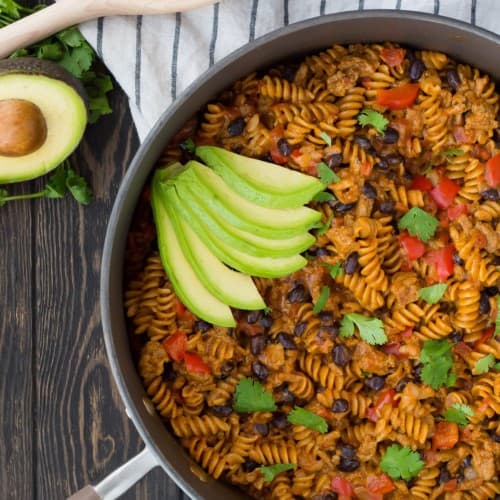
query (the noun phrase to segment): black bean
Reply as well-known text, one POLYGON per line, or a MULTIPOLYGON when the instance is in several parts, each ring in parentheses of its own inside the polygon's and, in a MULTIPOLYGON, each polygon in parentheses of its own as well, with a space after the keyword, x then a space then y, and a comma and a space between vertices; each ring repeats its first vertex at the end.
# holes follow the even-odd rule
POLYGON ((291 148, 289 144, 285 138, 280 138, 277 144, 277 145, 280 152, 283 156, 288 157, 290 156, 291 152, 291 148))
POLYGON ((375 199, 377 198, 377 194, 376 190, 373 185, 369 182, 365 181, 362 188, 362 192, 367 198, 371 199, 375 199))
POLYGON ((342 163, 343 159, 343 155, 339 153, 335 153, 326 158, 326 163, 330 169, 339 167, 342 163))
POLYGON ((260 467, 260 464, 253 460, 248 458, 246 458, 244 463, 242 465, 243 471, 249 473, 253 471, 257 468, 260 467))
POLYGON ((395 208, 395 202, 392 200, 386 200, 388 201, 381 202, 379 206, 379 210, 383 213, 393 213, 393 212, 395 208))
POLYGON ((281 77, 291 83, 293 83, 298 68, 293 66, 288 66, 287 64, 281 72, 281 77))
POLYGON ((346 346, 342 344, 338 344, 333 348, 332 353, 333 361, 338 367, 344 368, 348 364, 351 359, 351 355, 350 352, 346 346))
POLYGON ((233 370, 235 366, 235 364, 233 361, 227 360, 221 366, 221 371, 228 373, 229 372, 233 370))
POLYGON ((362 149, 367 149, 371 147, 372 146, 370 141, 366 136, 360 135, 355 135, 354 140, 355 143, 359 145, 362 149))
POLYGON ((350 275, 354 274, 358 268, 358 264, 359 256, 358 252, 351 252, 348 256, 344 263, 344 266, 343 266, 345 274, 350 275))
POLYGON ((333 326, 322 326, 319 328, 318 335, 321 336, 325 335, 333 339, 337 338, 339 334, 339 327, 335 325, 331 325, 333 326))
POLYGON ((298 284, 288 293, 287 298, 288 302, 291 303, 296 303, 307 302, 309 298, 309 294, 305 288, 302 284, 298 284))
POLYGON ((360 465, 360 462, 356 459, 347 458, 341 457, 339 464, 337 465, 337 469, 344 472, 352 472, 358 469, 360 465))
POLYGON ((471 466, 472 464, 472 456, 473 455, 469 454, 463 460, 461 464, 462 467, 467 468, 471 466))
POLYGON ((286 349, 289 350, 296 349, 297 347, 293 338, 293 337, 285 332, 279 332, 276 338, 279 343, 286 349))
POLYGON ((482 314, 487 314, 491 311, 491 307, 489 299, 489 295, 484 291, 482 291, 480 296, 479 307, 479 312, 482 314))
POLYGON ((370 147, 366 149, 367 154, 371 155, 369 156, 374 156, 374 158, 378 154, 374 147, 370 147))
POLYGON ((462 341, 463 339, 463 333, 459 331, 454 331, 448 335, 448 339, 454 343, 457 343, 462 341))
POLYGON ((248 312, 247 317, 247 323, 249 324, 253 324, 257 322, 261 314, 261 311, 255 310, 257 311, 252 311, 248 312))
POLYGON ((269 428, 268 424, 264 423, 258 423, 254 425, 254 429, 255 431, 263 436, 267 436, 269 432, 269 428))
POLYGON ((253 355, 257 355, 261 353, 264 349, 266 345, 266 339, 264 335, 255 335, 257 336, 252 336, 250 340, 250 348, 251 352, 253 355))
POLYGON ((294 331, 294 335, 298 337, 300 337, 304 332, 306 328, 307 324, 307 322, 305 321, 301 321, 295 325, 294 331))
POLYGON ((212 411, 216 416, 221 417, 226 417, 232 413, 232 408, 230 405, 226 404, 227 405, 219 405, 213 406, 211 407, 212 411))
POLYGON ((176 379, 177 375, 175 370, 174 369, 172 360, 168 362, 164 362, 163 367, 162 379, 165 381, 172 381, 176 379))
POLYGON ((332 412, 337 413, 342 413, 348 411, 349 407, 349 403, 346 399, 342 398, 340 398, 335 400, 332 406, 332 412))
POLYGON ((484 288, 484 292, 486 292, 490 298, 498 294, 499 292, 499 291, 498 287, 494 286, 489 286, 484 288))
POLYGON ((293 405, 295 398, 294 394, 287 388, 284 388, 279 397, 279 401, 282 405, 283 404, 293 405))
POLYGON ((311 500, 335 500, 339 497, 336 494, 327 492, 321 492, 323 493, 314 494, 311 498, 311 500))
POLYGON ((416 478, 412 478, 408 480, 404 480, 405 483, 408 489, 414 488, 412 487, 415 486, 416 482, 416 478))
POLYGON ((321 311, 318 315, 318 317, 320 320, 322 324, 328 324, 333 322, 333 316, 331 312, 327 311, 321 311))
POLYGON ((422 75, 425 70, 425 67, 422 61, 418 59, 415 59, 411 65, 409 71, 409 75, 411 80, 415 81, 420 79, 422 75))
POLYGON ((315 252, 315 254, 317 257, 321 257, 328 256, 330 253, 327 249, 323 247, 319 247, 315 252))
POLYGON ((242 117, 231 122, 230 122, 227 128, 227 130, 230 136, 237 136, 242 134, 244 130, 246 123, 245 125, 245 121, 242 117))
POLYGON ((257 376, 260 380, 264 380, 268 377, 269 373, 269 371, 267 367, 262 363, 258 361, 254 361, 252 364, 252 370, 253 374, 257 376))
POLYGON ((453 91, 457 91, 460 84, 461 84, 460 77, 458 73, 455 69, 450 69, 452 70, 448 70, 446 76, 448 84, 453 91))
POLYGON ((345 458, 354 458, 356 455, 356 449, 352 446, 348 444, 341 444, 339 448, 341 456, 345 458))
POLYGON ((489 188, 491 189, 487 189, 480 193, 483 200, 487 200, 498 201, 500 200, 500 190, 493 188, 489 188))
POLYGON ((226 331, 227 335, 231 336, 233 334, 234 330, 234 328, 232 327, 228 327, 226 331))
POLYGON ((494 432, 490 434, 490 439, 497 443, 500 443, 500 435, 494 432))
POLYGON ((407 47, 405 57, 407 58, 411 65, 416 59, 416 56, 414 50, 407 47))
POLYGON ((422 366, 421 364, 417 364, 412 370, 412 376, 413 374, 414 378, 419 379, 421 375, 422 370, 422 366))
POLYGON ((335 211, 341 213, 345 213, 349 211, 356 206, 356 202, 352 202, 354 203, 336 203, 334 207, 335 211))
POLYGON ((286 414, 282 412, 274 412, 273 417, 271 421, 271 425, 279 429, 284 429, 290 426, 291 425, 287 418, 286 414))
POLYGON ((442 463, 441 465, 440 463, 440 473, 438 479, 438 484, 442 484, 447 482, 451 479, 451 475, 447 468, 447 464, 446 463, 442 463))
POLYGON ((204 333, 208 331, 212 328, 212 325, 209 323, 202 320, 197 320, 196 322, 195 320, 194 327, 195 331, 200 331, 198 332, 204 333))
POLYGON ((403 160, 402 156, 396 153, 385 155, 384 158, 390 166, 391 165, 399 165, 403 160))
POLYGON ((364 381, 364 385, 369 388, 375 391, 379 391, 380 390, 384 387, 385 383, 385 379, 384 377, 375 375, 367 378, 364 381))
POLYGON ((382 139, 385 144, 394 144, 398 142, 399 138, 399 133, 397 129, 391 127, 387 127, 384 132, 382 139))
POLYGON ((407 377, 406 377, 399 381, 395 388, 396 392, 402 392, 408 383, 408 382, 412 381, 407 377))
POLYGON ((383 170, 387 170, 389 166, 388 161, 383 158, 382 157, 379 161, 374 164, 374 168, 376 169, 383 170))
POLYGON ((267 314, 264 314, 259 320, 259 325, 261 325, 264 329, 268 329, 272 326, 273 322, 273 320, 271 316, 267 314))
POLYGON ((453 256, 453 260, 456 264, 460 265, 464 265, 464 263, 463 259, 459 256, 458 252, 454 252, 453 256))

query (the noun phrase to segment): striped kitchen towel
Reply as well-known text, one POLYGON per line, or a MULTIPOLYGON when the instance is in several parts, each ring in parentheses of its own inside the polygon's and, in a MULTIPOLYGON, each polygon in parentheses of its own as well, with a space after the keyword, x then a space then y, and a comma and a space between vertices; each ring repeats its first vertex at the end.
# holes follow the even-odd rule
POLYGON ((161 114, 183 90, 216 61, 252 40, 288 24, 325 14, 354 10, 383 9, 403 9, 438 14, 468 22, 500 34, 500 0, 223 0, 216 4, 188 12, 158 16, 118 17, 102 19, 82 25, 82 32, 96 50, 129 97, 132 114, 141 140, 143 140, 161 114))

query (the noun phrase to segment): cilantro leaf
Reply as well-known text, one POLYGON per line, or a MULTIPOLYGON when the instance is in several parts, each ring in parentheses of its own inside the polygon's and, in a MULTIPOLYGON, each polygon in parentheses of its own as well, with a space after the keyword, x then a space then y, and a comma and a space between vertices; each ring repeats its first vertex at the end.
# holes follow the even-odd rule
POLYGON ((319 134, 319 137, 324 140, 325 143, 329 146, 333 145, 332 144, 332 140, 330 136, 324 131, 319 134))
POLYGON ((321 162, 316 165, 318 172, 318 176, 320 180, 323 184, 328 185, 332 184, 332 183, 340 181, 340 179, 336 173, 331 169, 323 162, 321 162))
POLYGON ((491 353, 477 360, 474 366, 474 370, 476 374, 483 374, 488 372, 490 368, 494 366, 495 362, 495 358, 493 354, 491 353))
POLYGON ((236 387, 233 408, 236 412, 240 412, 244 413, 248 412, 265 411, 275 411, 277 408, 275 402, 271 393, 267 392, 261 383, 249 377, 240 379, 236 387))
POLYGON ((363 109, 359 114, 357 118, 358 122, 361 126, 372 126, 378 133, 382 134, 385 130, 389 122, 389 120, 382 114, 374 110, 370 109, 363 109))
POLYGON ((324 234, 330 229, 333 218, 333 213, 331 213, 328 217, 326 221, 324 222, 319 221, 319 222, 313 227, 317 229, 316 234, 316 236, 320 236, 324 234))
POLYGON ((464 150, 460 149, 453 149, 442 152, 442 154, 448 157, 453 157, 458 156, 464 154, 464 150))
POLYGON ((323 286, 321 290, 320 295, 318 299, 313 308, 312 313, 317 314, 322 311, 326 304, 328 300, 330 293, 330 288, 327 286, 323 286))
POLYGON ((381 470, 385 472, 394 479, 401 479, 408 480, 417 476, 424 466, 424 462, 422 461, 418 452, 414 451, 408 446, 401 447, 399 444, 392 444, 386 451, 380 463, 381 470))
POLYGON ((340 334, 343 336, 351 336, 354 332, 354 323, 359 331, 361 339, 372 345, 378 345, 385 344, 388 340, 387 336, 384 330, 382 321, 378 318, 370 318, 360 314, 354 313, 349 313, 344 316, 341 321, 340 334))
POLYGON ((64 51, 63 46, 58 42, 53 43, 44 43, 39 46, 35 56, 40 59, 46 59, 54 61, 58 61, 64 56, 64 51))
POLYGON ((328 430, 328 425, 325 419, 315 413, 300 407, 295 406, 293 410, 288 414, 287 419, 290 423, 297 425, 301 425, 317 431, 321 433, 326 433, 328 430))
POLYGON ((9 16, 12 18, 12 22, 20 18, 21 16, 20 10, 22 7, 12 0, 0 0, 0 14, 5 16, 9 16))
POLYGON ((62 58, 58 63, 78 79, 81 79, 84 73, 88 71, 94 62, 95 54, 93 50, 89 44, 85 42, 81 45, 66 52, 62 58))
POLYGON ((500 369, 500 362, 496 362, 493 368, 497 371, 499 371, 500 369))
POLYGON ((429 340, 424 342, 420 355, 420 360, 424 365, 421 374, 422 381, 436 390, 443 385, 450 386, 454 384, 456 378, 454 374, 449 371, 453 368, 453 358, 451 350, 452 344, 444 339, 442 340, 429 340))
POLYGON ((474 415, 474 411, 468 405, 456 403, 446 410, 444 416, 446 421, 456 423, 464 428, 468 423, 468 418, 473 417, 474 415))
POLYGON ((340 276, 343 272, 343 267, 341 262, 337 262, 336 264, 332 265, 329 269, 330 276, 334 279, 338 276, 340 276))
POLYGON ((261 466, 260 469, 263 475, 265 482, 269 482, 273 481, 276 475, 282 472, 294 469, 296 468, 296 464, 289 463, 287 464, 276 464, 268 466, 261 466))
POLYGON ((421 298, 429 304, 435 304, 441 299, 445 292, 447 288, 447 284, 443 283, 432 285, 427 287, 421 288, 418 293, 419 297, 421 298))
POLYGON ((496 296, 497 306, 497 313, 495 323, 495 328, 494 335, 496 335, 500 334, 500 295, 498 295, 496 296))
POLYGON ((73 27, 68 28, 61 31, 54 36, 59 40, 69 47, 75 48, 77 47, 81 47, 86 41, 82 35, 77 27, 73 26, 73 27))
POLYGON ((67 179, 66 165, 64 163, 59 165, 55 171, 49 179, 45 187, 44 191, 47 198, 63 198, 67 191, 66 179, 67 179))
POLYGON ((313 201, 315 201, 321 203, 331 201, 336 199, 334 195, 331 193, 327 191, 323 191, 318 193, 313 197, 313 201))
POLYGON ((434 235, 436 230, 439 225, 439 220, 418 207, 412 207, 398 222, 398 228, 408 230, 409 234, 413 236, 416 236, 421 240, 426 242, 434 235))
POLYGON ((181 145, 181 147, 187 151, 192 154, 194 154, 196 149, 196 145, 192 138, 187 138, 181 145))
POLYGON ((272 311, 272 307, 266 306, 263 310, 265 314, 270 314, 272 311))
POLYGON ((73 197, 81 204, 86 205, 90 203, 93 199, 93 195, 92 191, 86 181, 82 177, 78 175, 70 168, 67 169, 66 185, 73 197))

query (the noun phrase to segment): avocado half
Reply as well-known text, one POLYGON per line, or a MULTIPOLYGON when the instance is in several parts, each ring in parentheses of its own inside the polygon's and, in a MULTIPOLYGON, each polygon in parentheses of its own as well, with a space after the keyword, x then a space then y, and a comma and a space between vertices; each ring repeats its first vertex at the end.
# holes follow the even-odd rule
POLYGON ((81 83, 63 68, 53 62, 31 58, 0 59, 0 184, 29 180, 44 175, 55 168, 70 155, 80 142, 86 127, 88 118, 86 93, 81 83))

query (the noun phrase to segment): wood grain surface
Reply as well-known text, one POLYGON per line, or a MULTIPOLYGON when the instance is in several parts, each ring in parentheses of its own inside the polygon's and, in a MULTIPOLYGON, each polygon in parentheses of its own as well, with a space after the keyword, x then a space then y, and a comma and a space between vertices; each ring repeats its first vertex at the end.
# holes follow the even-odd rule
MULTIPOLYGON (((99 309, 99 281, 101 257, 107 221, 121 180, 138 146, 138 142, 124 94, 118 88, 112 95, 113 114, 88 128, 83 142, 72 159, 75 169, 91 182, 96 198, 90 206, 82 207, 68 197, 62 200, 38 200, 14 202, 0 208, 0 425, 1 433, 0 460, 0 499, 27 500, 31 499, 50 500, 62 499, 89 483, 95 484, 142 449, 143 445, 126 415, 111 374, 105 353, 99 309)), ((157 468, 122 498, 145 500, 186 498, 161 469, 157 468)), ((12 192, 27 192, 43 186, 41 180, 8 187, 12 192)))

